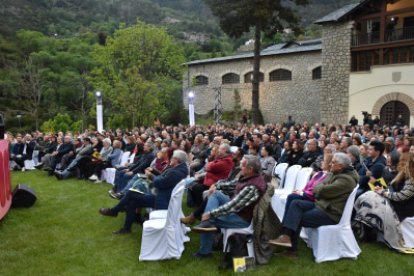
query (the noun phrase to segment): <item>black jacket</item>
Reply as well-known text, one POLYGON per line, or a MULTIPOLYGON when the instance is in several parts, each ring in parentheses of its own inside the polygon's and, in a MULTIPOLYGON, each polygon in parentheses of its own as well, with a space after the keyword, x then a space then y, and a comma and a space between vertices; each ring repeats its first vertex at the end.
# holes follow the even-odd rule
POLYGON ((313 163, 316 161, 317 157, 321 155, 322 153, 320 149, 319 148, 315 151, 311 152, 310 151, 304 152, 304 153, 300 159, 298 160, 298 164, 302 166, 303 167, 310 167, 312 163, 313 163))
POLYGON ((62 156, 72 151, 74 151, 74 146, 72 142, 69 143, 64 143, 60 145, 57 151, 58 151, 58 152, 57 156, 60 157, 64 157, 62 156))
POLYGON ((155 159, 155 156, 153 152, 147 152, 149 153, 145 153, 141 154, 141 158, 139 162, 132 166, 130 170, 135 174, 140 173, 144 173, 145 169, 149 167, 150 167, 151 162, 155 159))

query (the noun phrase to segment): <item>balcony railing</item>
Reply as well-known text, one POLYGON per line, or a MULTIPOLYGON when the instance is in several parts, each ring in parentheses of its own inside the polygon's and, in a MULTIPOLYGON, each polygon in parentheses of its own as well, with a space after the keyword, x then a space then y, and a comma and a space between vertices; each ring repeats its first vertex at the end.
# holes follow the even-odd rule
MULTIPOLYGON (((384 38, 384 42, 391 42, 409 40, 414 40, 414 27, 406 27, 408 28, 403 28, 391 30, 386 30, 385 33, 384 38)), ((380 32, 371 32, 369 33, 363 33, 357 34, 352 36, 352 46, 357 46, 371 44, 380 43, 380 32)))

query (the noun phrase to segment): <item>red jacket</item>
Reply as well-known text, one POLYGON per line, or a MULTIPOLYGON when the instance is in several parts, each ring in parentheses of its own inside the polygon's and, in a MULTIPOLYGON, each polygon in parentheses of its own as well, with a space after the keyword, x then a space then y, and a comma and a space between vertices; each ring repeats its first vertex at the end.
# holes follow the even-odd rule
POLYGON ((232 155, 230 153, 228 156, 222 157, 210 162, 207 164, 206 175, 204 179, 204 183, 202 183, 206 186, 210 186, 215 183, 219 180, 228 178, 229 175, 234 166, 233 159, 232 155))

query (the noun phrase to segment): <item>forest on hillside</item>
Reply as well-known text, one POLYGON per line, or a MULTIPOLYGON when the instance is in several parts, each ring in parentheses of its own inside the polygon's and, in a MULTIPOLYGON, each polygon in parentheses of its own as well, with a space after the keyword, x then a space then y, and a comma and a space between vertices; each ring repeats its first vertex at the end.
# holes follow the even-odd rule
MULTIPOLYGON (((217 18, 213 16, 204 0, 1 0, 0 5, 0 112, 5 115, 7 124, 14 130, 25 131, 36 129, 51 130, 58 128, 82 129, 93 125, 95 113, 94 91, 100 89, 104 91, 106 107, 105 120, 110 128, 149 124, 156 117, 160 117, 164 122, 173 123, 181 122, 182 102, 173 100, 181 97, 182 64, 186 61, 232 54, 252 36, 248 33, 238 39, 230 38, 220 29, 217 18), (124 52, 134 46, 134 52, 124 52), (135 109, 143 103, 145 108, 135 109), (144 44, 146 51, 139 51, 144 44), (160 55, 169 59, 160 60, 160 55), (152 73, 146 74, 146 69, 152 73)), ((316 19, 355 0, 311 0, 307 7, 293 7, 301 19, 302 32, 300 39, 313 38, 318 35, 318 27, 310 24, 316 19)), ((276 36, 267 39, 263 46, 277 42, 284 37, 276 36)))

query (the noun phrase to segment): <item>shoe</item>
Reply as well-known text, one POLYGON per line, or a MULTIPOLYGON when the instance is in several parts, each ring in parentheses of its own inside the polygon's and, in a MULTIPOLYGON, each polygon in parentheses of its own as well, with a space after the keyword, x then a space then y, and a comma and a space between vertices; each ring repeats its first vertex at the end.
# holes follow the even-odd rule
POLYGON ((37 169, 41 169, 43 167, 43 163, 39 163, 35 166, 33 166, 37 169))
POLYGON ((25 167, 22 167, 21 171, 24 172, 26 171, 25 167))
POLYGON ((56 171, 54 173, 55 177, 59 180, 62 180, 63 178, 63 176, 60 172, 56 171))
POLYGON ((90 177, 89 178, 90 181, 94 181, 98 180, 98 179, 97 175, 94 174, 90 177))
POLYGON ((112 232, 112 234, 116 235, 129 234, 131 233, 131 230, 122 228, 118 230, 112 232))
POLYGON ((196 219, 193 214, 189 214, 191 215, 181 218, 180 217, 180 222, 184 224, 194 224, 194 223, 196 219))
POLYGON ((202 221, 199 225, 196 226, 191 229, 193 232, 200 233, 210 233, 217 232, 217 230, 218 230, 216 226, 212 224, 207 220, 206 221, 202 221))
POLYGON ((124 195, 123 193, 117 193, 112 190, 111 190, 109 191, 108 192, 108 193, 111 198, 120 200, 124 195))
POLYGON ((115 196, 116 192, 112 189, 108 191, 108 195, 112 198, 115 199, 117 199, 115 196))
POLYGON ((268 243, 275 245, 286 247, 292 247, 291 238, 287 235, 280 235, 277 239, 271 240, 268 241, 268 243))
POLYGON ((196 258, 202 259, 204 258, 208 258, 212 257, 212 253, 205 254, 199 253, 201 252, 195 252, 197 253, 193 253, 192 256, 196 258))
POLYGON ((97 180, 93 182, 96 184, 102 183, 102 181, 98 179, 97 180))
POLYGON ((118 214, 115 212, 111 210, 113 209, 109 208, 100 208, 99 211, 100 214, 106 216, 117 217, 118 214))
POLYGON ((113 193, 114 195, 116 192, 112 189, 108 191, 108 194, 111 198, 113 193))

